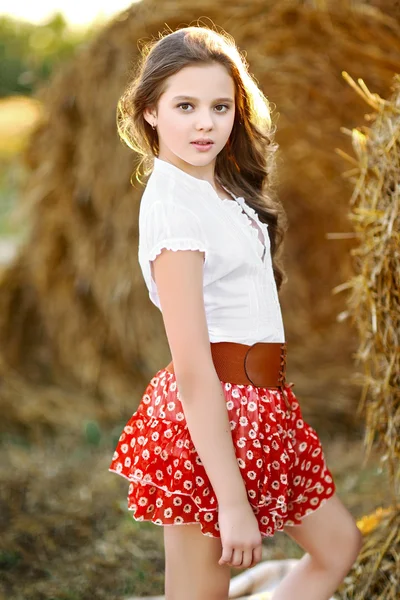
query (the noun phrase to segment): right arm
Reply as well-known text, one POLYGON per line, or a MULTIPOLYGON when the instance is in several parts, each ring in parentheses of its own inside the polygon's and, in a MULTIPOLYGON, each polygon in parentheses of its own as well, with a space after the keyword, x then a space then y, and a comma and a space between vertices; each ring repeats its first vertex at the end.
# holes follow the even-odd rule
POLYGON ((153 273, 162 310, 164 324, 172 357, 178 387, 188 428, 195 447, 206 471, 218 500, 221 535, 224 550, 220 562, 237 566, 248 566, 261 560, 261 537, 256 519, 248 501, 245 485, 236 459, 223 390, 212 360, 203 296, 203 251, 175 251, 163 249, 153 262, 153 273))

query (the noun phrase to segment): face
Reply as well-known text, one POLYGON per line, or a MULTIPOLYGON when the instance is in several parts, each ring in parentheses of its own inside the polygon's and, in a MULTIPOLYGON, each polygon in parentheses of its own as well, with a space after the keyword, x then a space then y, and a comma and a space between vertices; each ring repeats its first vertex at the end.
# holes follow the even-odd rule
POLYGON ((150 124, 156 124, 160 146, 159 158, 168 161, 191 174, 206 178, 213 175, 216 157, 224 147, 232 130, 235 113, 235 94, 234 81, 223 66, 217 63, 211 65, 187 66, 167 79, 166 89, 160 98, 156 110, 146 109, 144 116, 150 124), (193 141, 208 138, 213 144, 206 146, 196 146, 193 141))

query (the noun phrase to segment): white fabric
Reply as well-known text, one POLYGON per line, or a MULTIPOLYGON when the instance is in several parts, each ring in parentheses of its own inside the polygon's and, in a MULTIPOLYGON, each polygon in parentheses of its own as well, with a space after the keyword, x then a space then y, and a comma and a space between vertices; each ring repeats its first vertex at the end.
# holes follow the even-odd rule
POLYGON ((229 341, 247 344, 252 344, 259 341, 284 342, 285 337, 281 311, 276 285, 273 274, 268 226, 260 221, 256 212, 240 197, 235 197, 225 188, 232 198, 222 200, 209 182, 190 175, 168 162, 155 157, 154 167, 142 196, 139 214, 139 262, 151 301, 161 310, 156 284, 151 275, 150 262, 165 248, 172 250, 200 250, 205 252, 203 275, 205 308, 210 342, 229 341))

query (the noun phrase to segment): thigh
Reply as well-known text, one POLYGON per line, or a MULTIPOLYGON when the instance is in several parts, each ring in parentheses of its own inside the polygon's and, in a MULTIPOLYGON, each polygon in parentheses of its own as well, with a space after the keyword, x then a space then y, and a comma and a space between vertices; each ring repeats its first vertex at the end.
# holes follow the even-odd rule
POLYGON ((323 564, 332 566, 337 556, 338 562, 355 559, 359 552, 362 542, 362 536, 352 515, 336 494, 327 500, 314 512, 304 517, 300 525, 284 526, 284 531, 306 551, 323 564))
POLYGON ((165 586, 166 600, 216 600, 228 600, 228 595, 230 579, 230 569, 228 565, 219 566, 218 562, 222 553, 222 547, 220 538, 208 537, 201 533, 200 525, 173 525, 164 527, 165 569, 165 586))

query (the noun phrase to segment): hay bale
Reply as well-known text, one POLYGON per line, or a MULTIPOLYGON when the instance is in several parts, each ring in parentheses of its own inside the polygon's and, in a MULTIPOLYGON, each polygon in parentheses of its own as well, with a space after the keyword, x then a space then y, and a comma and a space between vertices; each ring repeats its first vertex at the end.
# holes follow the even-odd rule
POLYGON ((364 370, 353 376, 363 387, 360 409, 365 413, 367 457, 374 443, 382 452, 382 461, 386 463, 393 487, 393 498, 400 492, 397 488, 400 474, 400 305, 399 297, 400 281, 400 204, 399 174, 400 170, 400 74, 394 78, 392 97, 388 101, 371 92, 361 79, 358 85, 346 74, 348 80, 374 111, 368 118, 372 125, 354 129, 350 132, 357 160, 350 159, 353 168, 346 175, 354 184, 354 190, 351 200, 351 211, 349 216, 360 243, 352 252, 355 273, 349 281, 339 286, 336 291, 348 290, 347 309, 343 314, 343 319, 350 317, 358 332, 359 344, 355 357, 358 365, 364 370))
POLYGON ((373 513, 363 518, 357 523, 365 538, 363 548, 355 564, 340 589, 340 596, 342 600, 396 600, 400 597, 400 583, 399 579, 400 567, 400 504, 397 508, 393 507, 386 509, 379 508, 373 513))
POLYGON ((127 81, 127 71, 138 55, 137 39, 155 37, 164 22, 172 29, 205 15, 232 34, 246 55, 260 86, 280 113, 277 141, 281 144, 281 196, 288 213, 290 225, 286 247, 286 266, 289 280, 280 293, 290 351, 288 373, 303 403, 307 417, 336 433, 337 427, 352 426, 357 391, 348 388, 355 334, 335 320, 343 308, 341 297, 331 295, 332 288, 351 274, 348 254, 353 240, 331 241, 326 235, 348 230, 347 212, 348 184, 341 179, 342 161, 332 150, 344 144, 340 126, 352 127, 360 122, 364 108, 341 78, 343 68, 364 78, 379 92, 386 93, 394 72, 400 70, 400 27, 392 20, 361 2, 274 2, 238 0, 231 11, 210 0, 195 0, 190 3, 146 0, 123 12, 57 72, 48 86, 36 94, 44 106, 43 117, 33 135, 25 157, 30 173, 21 197, 21 210, 32 226, 24 247, 0 284, 0 338, 4 360, 23 376, 42 381, 58 381, 60 375, 113 402, 116 395, 132 405, 147 378, 170 359, 160 313, 149 302, 137 261, 137 228, 140 187, 132 188, 129 181, 133 168, 133 155, 118 139, 115 124, 115 105, 127 81), (8 323, 18 321, 17 333, 8 323))

